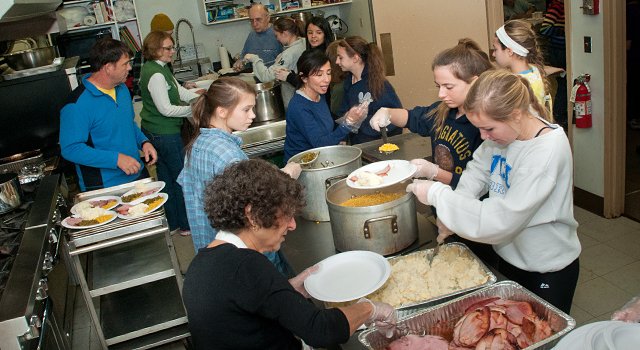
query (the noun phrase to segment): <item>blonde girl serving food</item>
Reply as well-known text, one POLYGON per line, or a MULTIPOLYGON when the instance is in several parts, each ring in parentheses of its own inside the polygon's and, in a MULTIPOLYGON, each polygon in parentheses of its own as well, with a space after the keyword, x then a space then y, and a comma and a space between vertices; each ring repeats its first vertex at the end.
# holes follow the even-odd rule
POLYGON ((537 36, 529 23, 523 20, 509 20, 497 30, 493 42, 493 56, 500 67, 509 69, 512 73, 521 75, 527 79, 539 103, 552 111, 551 98, 549 93, 550 89, 544 68, 544 59, 537 41, 537 36))
POLYGON ((473 160, 468 163, 455 191, 449 186, 438 182, 416 180, 406 188, 412 191, 421 202, 431 204, 437 208, 440 222, 438 242, 454 233, 467 239, 491 244, 500 258, 497 269, 509 279, 514 280, 565 312, 569 313, 579 273, 578 258, 581 248, 577 235, 577 223, 573 215, 573 169, 570 145, 562 128, 550 122, 551 117, 546 109, 540 105, 526 79, 503 70, 484 72, 469 89, 464 105, 469 120, 479 129, 484 142, 475 152, 473 160), (489 198, 482 200, 478 199, 488 192, 489 198))

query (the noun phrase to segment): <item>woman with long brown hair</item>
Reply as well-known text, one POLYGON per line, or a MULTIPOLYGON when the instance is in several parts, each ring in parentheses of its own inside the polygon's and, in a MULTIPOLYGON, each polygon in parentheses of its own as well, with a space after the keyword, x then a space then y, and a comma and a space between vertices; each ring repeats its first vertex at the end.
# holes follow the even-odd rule
MULTIPOLYGON (((362 103, 368 93, 372 100, 368 107, 368 115, 360 127, 357 134, 351 134, 349 138, 351 144, 357 144, 381 138, 380 132, 372 129, 368 122, 371 118, 381 107, 396 108, 402 108, 400 100, 391 84, 386 79, 382 53, 375 43, 370 43, 358 36, 352 36, 338 41, 336 64, 346 73, 343 84, 343 99, 341 107, 336 114, 343 116, 353 107, 362 103)), ((402 130, 391 125, 388 135, 400 134, 402 130)))
MULTIPOLYGON (((212 83, 207 92, 198 99, 193 109, 193 126, 185 147, 185 157, 184 168, 177 181, 182 185, 194 246, 196 252, 211 242, 216 236, 216 231, 212 226, 204 211, 203 202, 205 185, 215 176, 220 173, 230 164, 248 158, 241 148, 242 139, 232 133, 236 131, 244 131, 250 126, 255 116, 253 109, 255 105, 255 92, 252 86, 241 79, 225 77, 218 79, 212 83)), ((288 265, 277 252, 265 254, 282 273, 288 273, 288 265)), ((299 175, 301 167, 293 162, 282 170, 295 178, 299 175)))

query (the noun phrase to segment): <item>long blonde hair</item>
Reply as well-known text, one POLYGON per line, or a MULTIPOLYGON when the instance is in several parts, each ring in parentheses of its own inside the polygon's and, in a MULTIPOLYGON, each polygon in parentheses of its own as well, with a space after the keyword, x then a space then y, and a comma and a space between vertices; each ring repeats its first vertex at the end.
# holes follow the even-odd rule
POLYGON ((200 128, 209 128, 210 124, 211 118, 215 112, 216 108, 220 107, 228 109, 233 109, 239 104, 242 93, 255 94, 254 88, 247 82, 238 78, 230 77, 223 77, 214 81, 209 88, 206 93, 201 95, 197 100, 192 110, 192 120, 188 127, 185 143, 185 152, 187 160, 190 158, 192 147, 200 133, 200 128))
POLYGON ((519 75, 514 74, 505 70, 492 70, 481 74, 479 78, 473 83, 468 92, 464 104, 464 108, 467 113, 476 112, 483 112, 495 120, 505 121, 510 118, 514 110, 518 110, 526 112, 532 108, 538 113, 540 117, 550 122, 554 121, 549 111, 540 104, 533 91, 527 79, 519 75))
MULTIPOLYGON (((434 58, 431 69, 433 70, 437 67, 443 67, 447 66, 455 78, 459 79, 469 84, 473 83, 473 79, 488 70, 493 69, 493 66, 489 59, 488 54, 481 50, 478 44, 470 38, 464 38, 459 40, 457 45, 441 52, 434 58)), ((427 116, 435 119, 433 130, 437 133, 442 128, 449 113, 450 109, 445 103, 440 103, 438 107, 430 112, 427 116)))
MULTIPOLYGON (((544 84, 545 95, 550 93, 550 85, 544 67, 544 58, 540 48, 540 41, 538 36, 531 26, 531 24, 523 20, 510 20, 504 23, 504 27, 505 31, 510 38, 523 47, 528 50, 527 56, 523 57, 527 63, 535 66, 539 71, 544 84)), ((498 40, 503 50, 508 47, 498 40)))

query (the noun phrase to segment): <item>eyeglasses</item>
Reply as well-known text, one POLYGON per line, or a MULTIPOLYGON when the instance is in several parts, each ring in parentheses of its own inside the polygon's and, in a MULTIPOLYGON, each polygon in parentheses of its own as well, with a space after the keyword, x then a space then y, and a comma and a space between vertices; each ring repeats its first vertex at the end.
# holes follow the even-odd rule
POLYGON ((174 46, 171 46, 167 47, 163 47, 161 48, 167 51, 175 51, 178 49, 174 46))

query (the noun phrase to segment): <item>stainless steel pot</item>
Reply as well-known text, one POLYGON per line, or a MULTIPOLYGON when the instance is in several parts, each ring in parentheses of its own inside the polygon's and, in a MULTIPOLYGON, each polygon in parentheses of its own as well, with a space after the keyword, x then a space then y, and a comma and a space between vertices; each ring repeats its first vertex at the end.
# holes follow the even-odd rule
POLYGON ((365 250, 376 252, 383 255, 393 254, 411 245, 418 237, 418 229, 416 207, 413 193, 405 193, 407 181, 377 191, 381 193, 404 193, 402 197, 392 201, 367 207, 347 207, 340 204, 356 195, 376 193, 374 190, 360 190, 351 188, 346 184, 346 180, 341 180, 327 189, 326 195, 335 247, 338 251, 365 250))
POLYGON ((4 55, 3 57, 8 66, 16 71, 38 67, 52 64, 56 56, 54 48, 51 46, 46 47, 35 48, 4 55))
POLYGON ((0 174, 0 214, 6 213, 18 207, 22 204, 23 200, 23 195, 22 190, 19 183, 18 174, 14 173, 7 173, 3 174, 0 174))
POLYGON ((308 168, 303 168, 298 180, 305 186, 306 206, 300 213, 302 217, 308 220, 319 221, 329 221, 330 219, 326 198, 326 191, 331 185, 347 176, 362 165, 361 158, 362 151, 357 147, 341 145, 336 145, 311 149, 297 154, 290 158, 288 162, 298 162, 303 155, 309 152, 320 152, 315 162, 308 168))
POLYGON ((254 119, 254 123, 268 121, 278 119, 284 119, 284 106, 281 91, 281 85, 275 81, 269 81, 271 82, 257 83, 254 86, 256 93, 256 101, 255 110, 256 118, 254 119))

